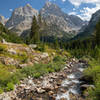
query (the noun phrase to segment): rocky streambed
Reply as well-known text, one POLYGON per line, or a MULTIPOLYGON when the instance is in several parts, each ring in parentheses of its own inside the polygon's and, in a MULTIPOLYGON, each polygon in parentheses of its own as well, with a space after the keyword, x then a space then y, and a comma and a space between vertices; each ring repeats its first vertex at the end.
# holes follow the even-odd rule
POLYGON ((87 67, 85 62, 81 62, 75 59, 70 59, 70 60, 66 62, 65 68, 63 69, 59 72, 57 72, 51 73, 45 76, 43 76, 38 79, 34 79, 30 77, 26 79, 22 80, 20 85, 16 86, 14 91, 6 93, 1 94, 0 96, 0 100, 85 100, 85 98, 81 95, 81 91, 80 88, 82 83, 83 82, 79 80, 82 76, 83 70, 87 67))

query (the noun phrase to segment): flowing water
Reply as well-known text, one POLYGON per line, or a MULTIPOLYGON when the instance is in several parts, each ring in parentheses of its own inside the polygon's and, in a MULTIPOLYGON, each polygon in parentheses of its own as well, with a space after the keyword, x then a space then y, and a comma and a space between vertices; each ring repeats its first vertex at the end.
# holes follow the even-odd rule
POLYGON ((65 88, 67 92, 63 93, 58 93, 56 99, 57 100, 62 100, 60 99, 64 98, 64 100, 71 100, 70 95, 71 94, 75 95, 73 96, 80 95, 81 91, 80 90, 80 85, 81 81, 79 81, 79 78, 82 77, 83 72, 86 66, 82 63, 78 63, 74 65, 72 69, 72 72, 67 75, 67 79, 65 79, 62 83, 61 88, 65 88))

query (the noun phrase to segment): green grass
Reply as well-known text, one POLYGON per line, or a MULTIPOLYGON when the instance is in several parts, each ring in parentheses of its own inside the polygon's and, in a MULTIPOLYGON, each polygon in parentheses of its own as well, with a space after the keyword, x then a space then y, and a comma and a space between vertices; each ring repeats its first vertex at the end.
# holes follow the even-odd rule
POLYGON ((6 90, 9 91, 14 90, 14 84, 11 82, 10 81, 7 85, 7 86, 6 90))
POLYGON ((100 62, 97 61, 97 60, 93 60, 89 62, 90 67, 87 68, 84 72, 85 77, 89 80, 87 81, 91 83, 89 84, 94 84, 95 88, 95 89, 90 88, 88 89, 89 95, 88 99, 89 98, 92 98, 92 100, 100 100, 100 62))
POLYGON ((31 76, 35 78, 39 78, 39 77, 52 72, 59 71, 64 67, 64 61, 66 60, 61 57, 57 56, 58 57, 55 57, 53 61, 47 64, 41 64, 43 63, 39 64, 35 64, 34 66, 29 66, 22 69, 21 73, 26 74, 27 78, 29 76, 31 76))
POLYGON ((14 66, 9 66, 11 65, 7 66, 2 64, 0 64, 0 94, 4 92, 2 91, 10 91, 14 89, 14 84, 20 84, 20 80, 24 79, 26 77, 30 76, 35 78, 39 78, 39 77, 47 74, 53 72, 60 71, 64 66, 65 62, 65 58, 64 58, 60 56, 56 56, 50 63, 46 64, 40 63, 41 64, 36 64, 32 66, 28 66, 22 69, 16 69, 16 67, 14 66))

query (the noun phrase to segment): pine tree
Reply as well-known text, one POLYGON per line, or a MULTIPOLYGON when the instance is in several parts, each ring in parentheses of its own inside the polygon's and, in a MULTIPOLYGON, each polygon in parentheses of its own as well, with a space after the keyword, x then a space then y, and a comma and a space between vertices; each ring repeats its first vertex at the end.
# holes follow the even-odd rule
POLYGON ((36 17, 34 15, 33 19, 31 29, 30 35, 31 43, 38 43, 40 39, 39 38, 39 27, 36 17))
POLYGON ((38 21, 40 28, 43 22, 42 21, 42 19, 41 14, 39 14, 38 17, 38 21))
POLYGON ((99 21, 96 26, 95 35, 95 40, 97 45, 100 45, 100 21, 99 21))
POLYGON ((60 46, 59 45, 58 39, 56 37, 54 40, 54 47, 55 49, 59 49, 60 46))

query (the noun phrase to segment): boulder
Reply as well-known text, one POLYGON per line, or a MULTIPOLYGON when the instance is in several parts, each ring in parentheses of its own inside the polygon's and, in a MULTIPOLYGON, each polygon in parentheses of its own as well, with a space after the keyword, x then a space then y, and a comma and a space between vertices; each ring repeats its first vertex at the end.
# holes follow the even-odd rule
POLYGON ((8 65, 18 65, 20 63, 18 61, 13 59, 14 58, 6 57, 8 58, 2 57, 0 57, 0 60, 3 64, 8 65))
POLYGON ((48 53, 44 53, 41 55, 41 59, 44 59, 49 57, 49 54, 48 53))
POLYGON ((7 51, 11 54, 12 54, 16 55, 17 54, 15 50, 12 48, 7 51))
POLYGON ((50 92, 47 94, 52 95, 55 93, 53 91, 48 91, 50 92))
POLYGON ((6 39, 2 39, 1 43, 2 42, 4 44, 8 43, 4 40, 6 39))
POLYGON ((28 64, 19 64, 18 66, 19 68, 23 68, 28 66, 28 64))
POLYGON ((50 80, 44 80, 41 85, 41 87, 47 91, 53 90, 54 89, 53 84, 48 81, 50 80))
POLYGON ((39 93, 40 94, 45 92, 45 90, 41 88, 36 88, 37 93, 39 93))
POLYGON ((37 45, 35 44, 30 44, 29 47, 33 49, 37 48, 37 45))
POLYGON ((95 88, 94 85, 83 84, 82 86, 81 84, 81 88, 80 86, 81 90, 84 90, 90 87, 94 89, 95 88))

